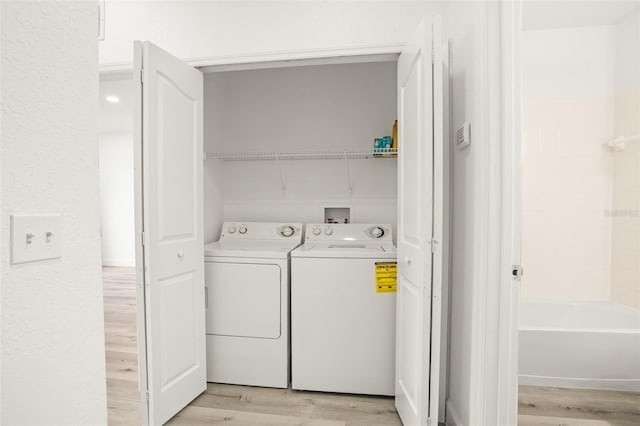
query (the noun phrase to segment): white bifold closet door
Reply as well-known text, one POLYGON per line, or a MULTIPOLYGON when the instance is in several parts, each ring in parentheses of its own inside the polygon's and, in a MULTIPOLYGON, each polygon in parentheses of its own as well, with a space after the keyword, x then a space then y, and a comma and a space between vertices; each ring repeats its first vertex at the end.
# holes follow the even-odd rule
POLYGON ((138 325, 140 384, 143 416, 143 423, 159 425, 164 423, 206 389, 205 302, 203 224, 203 76, 200 72, 148 42, 136 42, 134 78, 140 82, 136 112, 136 214, 138 282, 138 325))
POLYGON ((440 361, 441 296, 442 290, 442 238, 444 234, 444 129, 443 66, 441 57, 435 51, 441 48, 438 21, 423 20, 401 54, 398 63, 398 122, 399 126, 398 183, 398 256, 396 362, 396 408, 405 426, 437 424, 438 420, 440 361))

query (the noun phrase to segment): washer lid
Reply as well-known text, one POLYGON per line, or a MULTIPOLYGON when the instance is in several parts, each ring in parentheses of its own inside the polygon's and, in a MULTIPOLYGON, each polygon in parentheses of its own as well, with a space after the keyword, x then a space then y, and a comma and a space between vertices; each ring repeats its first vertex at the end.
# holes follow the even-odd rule
POLYGON ((352 242, 338 241, 324 242, 319 243, 309 242, 295 249, 291 254, 292 257, 327 258, 396 258, 397 254, 397 248, 392 244, 382 244, 370 243, 359 241, 352 242))
POLYGON ((221 257, 235 257, 258 258, 287 258, 290 252, 301 243, 298 241, 276 241, 254 240, 228 240, 226 241, 219 241, 205 245, 204 257, 210 257, 214 256, 221 257))

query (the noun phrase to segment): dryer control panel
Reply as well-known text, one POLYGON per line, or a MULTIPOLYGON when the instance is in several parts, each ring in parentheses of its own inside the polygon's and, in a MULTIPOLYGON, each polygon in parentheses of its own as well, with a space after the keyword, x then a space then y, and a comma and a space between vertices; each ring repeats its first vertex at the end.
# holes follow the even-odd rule
POLYGON ((322 223, 318 224, 306 224, 305 241, 344 241, 351 242, 355 241, 362 242, 364 241, 369 242, 375 241, 386 242, 392 242, 392 229, 390 224, 331 224, 322 223))
POLYGON ((232 239, 237 240, 249 239, 270 240, 301 240, 303 223, 276 223, 254 222, 225 222, 222 228, 220 240, 228 240, 232 239))

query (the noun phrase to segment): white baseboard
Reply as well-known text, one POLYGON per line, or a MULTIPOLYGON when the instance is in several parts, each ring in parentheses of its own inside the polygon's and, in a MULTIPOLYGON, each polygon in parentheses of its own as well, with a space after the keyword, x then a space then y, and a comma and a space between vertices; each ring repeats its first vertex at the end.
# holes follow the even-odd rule
POLYGON ((449 399, 446 402, 446 426, 463 426, 459 419, 459 416, 452 403, 449 399))
POLYGON ((518 384, 522 385, 576 388, 596 389, 635 392, 640 392, 640 379, 599 379, 577 378, 567 378, 543 376, 524 375, 520 374, 518 384))
POLYGON ((102 261, 102 266, 127 267, 135 267, 135 259, 121 258, 103 258, 102 261))

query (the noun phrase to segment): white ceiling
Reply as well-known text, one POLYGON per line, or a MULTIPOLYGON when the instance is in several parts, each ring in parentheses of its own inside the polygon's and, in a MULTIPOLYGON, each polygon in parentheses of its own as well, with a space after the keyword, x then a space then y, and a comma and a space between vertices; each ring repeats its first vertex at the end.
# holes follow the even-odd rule
POLYGON ((611 25, 634 12, 640 7, 640 0, 628 1, 592 1, 586 0, 582 1, 568 0, 545 1, 525 0, 523 7, 523 30, 534 30, 607 25, 611 25))
POLYGON ((124 132, 133 133, 133 79, 127 79, 125 80, 119 80, 107 81, 101 80, 99 84, 100 100, 99 129, 100 133, 115 132, 124 132), (106 96, 116 96, 120 99, 119 103, 114 104, 106 101, 106 96))

